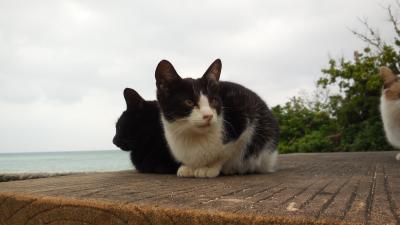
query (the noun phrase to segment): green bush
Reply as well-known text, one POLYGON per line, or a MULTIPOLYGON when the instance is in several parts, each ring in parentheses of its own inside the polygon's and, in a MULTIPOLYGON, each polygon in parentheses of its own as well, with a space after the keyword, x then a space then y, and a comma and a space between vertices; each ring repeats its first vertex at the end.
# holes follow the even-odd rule
POLYGON ((368 35, 352 32, 366 42, 367 46, 361 51, 355 51, 354 59, 330 59, 327 68, 322 69, 323 76, 317 82, 317 90, 340 90, 336 93, 327 95, 325 100, 317 96, 310 100, 300 97, 293 97, 286 104, 273 107, 272 110, 278 119, 281 127, 281 136, 278 148, 281 153, 306 152, 349 151, 377 151, 393 149, 386 141, 380 116, 379 105, 382 84, 378 72, 380 66, 387 66, 399 74, 400 50, 400 26, 392 12, 392 8, 388 7, 388 14, 396 34, 392 43, 383 42, 374 30, 370 28, 368 24, 364 22, 369 33, 368 35))

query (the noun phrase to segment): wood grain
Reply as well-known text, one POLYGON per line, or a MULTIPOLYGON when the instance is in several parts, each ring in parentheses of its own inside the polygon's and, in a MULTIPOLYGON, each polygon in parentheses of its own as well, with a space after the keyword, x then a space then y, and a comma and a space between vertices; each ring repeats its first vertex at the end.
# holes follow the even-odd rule
MULTIPOLYGON (((279 158, 280 170, 271 174, 256 174, 241 176, 223 176, 213 179, 179 178, 173 175, 142 174, 131 171, 101 173, 79 174, 30 180, 5 182, 0 183, 0 224, 39 224, 39 220, 47 222, 42 224, 102 224, 102 222, 111 220, 116 224, 130 224, 128 214, 143 218, 144 224, 158 224, 153 221, 169 221, 168 224, 184 224, 187 219, 176 219, 176 215, 164 212, 158 215, 154 210, 149 213, 148 209, 178 210, 172 212, 200 212, 201 216, 221 213, 229 217, 206 217, 213 221, 229 221, 230 216, 244 220, 235 224, 245 224, 252 220, 257 225, 271 222, 291 224, 324 223, 400 224, 400 162, 395 160, 396 152, 368 152, 364 153, 330 153, 281 155, 279 158), (40 203, 44 199, 54 197, 61 200, 90 201, 92 205, 104 201, 114 209, 85 207, 80 202, 76 208, 73 203, 69 204, 59 203, 58 207, 40 203), (123 207, 133 207, 134 211, 130 214, 122 210, 123 207), (32 196, 20 201, 18 196, 32 196), (96 220, 86 219, 88 215, 95 216, 96 220), (70 217, 59 216, 64 213, 70 217)), ((210 221, 197 218, 193 224, 206 224, 210 221)))

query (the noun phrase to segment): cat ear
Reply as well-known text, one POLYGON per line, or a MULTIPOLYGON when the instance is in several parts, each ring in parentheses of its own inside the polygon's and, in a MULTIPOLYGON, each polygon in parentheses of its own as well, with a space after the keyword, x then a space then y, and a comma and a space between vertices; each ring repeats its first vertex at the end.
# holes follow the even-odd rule
POLYGON ((380 68, 380 75, 384 83, 384 89, 389 88, 393 83, 397 81, 398 78, 397 77, 392 71, 392 70, 387 67, 384 67, 384 66, 380 68))
POLYGON ((124 97, 127 105, 127 109, 139 109, 143 107, 145 100, 134 90, 130 88, 125 88, 124 91, 124 97))
POLYGON ((219 81, 221 71, 222 67, 222 63, 220 59, 216 59, 209 67, 203 76, 203 78, 215 80, 215 81, 219 81))
POLYGON ((167 90, 168 85, 173 82, 181 79, 179 75, 177 73, 173 66, 170 62, 166 60, 163 60, 158 63, 155 73, 156 83, 158 89, 163 90, 167 90))

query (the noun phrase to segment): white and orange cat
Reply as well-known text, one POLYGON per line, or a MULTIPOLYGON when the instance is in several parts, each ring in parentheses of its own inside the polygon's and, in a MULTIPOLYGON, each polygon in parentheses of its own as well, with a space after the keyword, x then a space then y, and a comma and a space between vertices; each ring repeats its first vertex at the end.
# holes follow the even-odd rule
MULTIPOLYGON (((382 91, 380 108, 386 136, 390 144, 399 149, 400 149, 400 82, 398 77, 387 67, 380 67, 380 75, 384 83, 382 91)), ((397 160, 400 160, 400 152, 396 157, 397 160)))

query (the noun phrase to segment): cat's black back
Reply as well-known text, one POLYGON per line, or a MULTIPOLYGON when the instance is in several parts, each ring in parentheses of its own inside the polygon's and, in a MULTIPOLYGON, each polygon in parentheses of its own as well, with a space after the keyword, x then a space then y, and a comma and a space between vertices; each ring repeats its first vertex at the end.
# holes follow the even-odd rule
POLYGON ((270 149, 276 149, 279 138, 279 126, 276 119, 264 101, 254 92, 236 83, 224 81, 219 81, 219 94, 222 102, 225 132, 225 142, 237 139, 249 123, 255 124, 254 128, 256 135, 253 136, 251 142, 246 151, 244 158, 248 158, 249 156, 256 155, 264 148, 266 143, 270 144, 270 149))
POLYGON ((173 158, 170 153, 167 143, 164 137, 164 133, 161 124, 159 107, 157 101, 145 101, 136 93, 131 89, 124 91, 125 98, 128 106, 126 111, 123 112, 116 124, 116 133, 113 139, 113 143, 124 151, 130 151, 130 157, 133 164, 139 172, 150 173, 176 173, 179 165, 173 158), (133 94, 135 93, 141 98, 138 100, 130 101, 126 98, 138 98, 133 94), (131 93, 131 96, 126 96, 127 91, 131 93))

